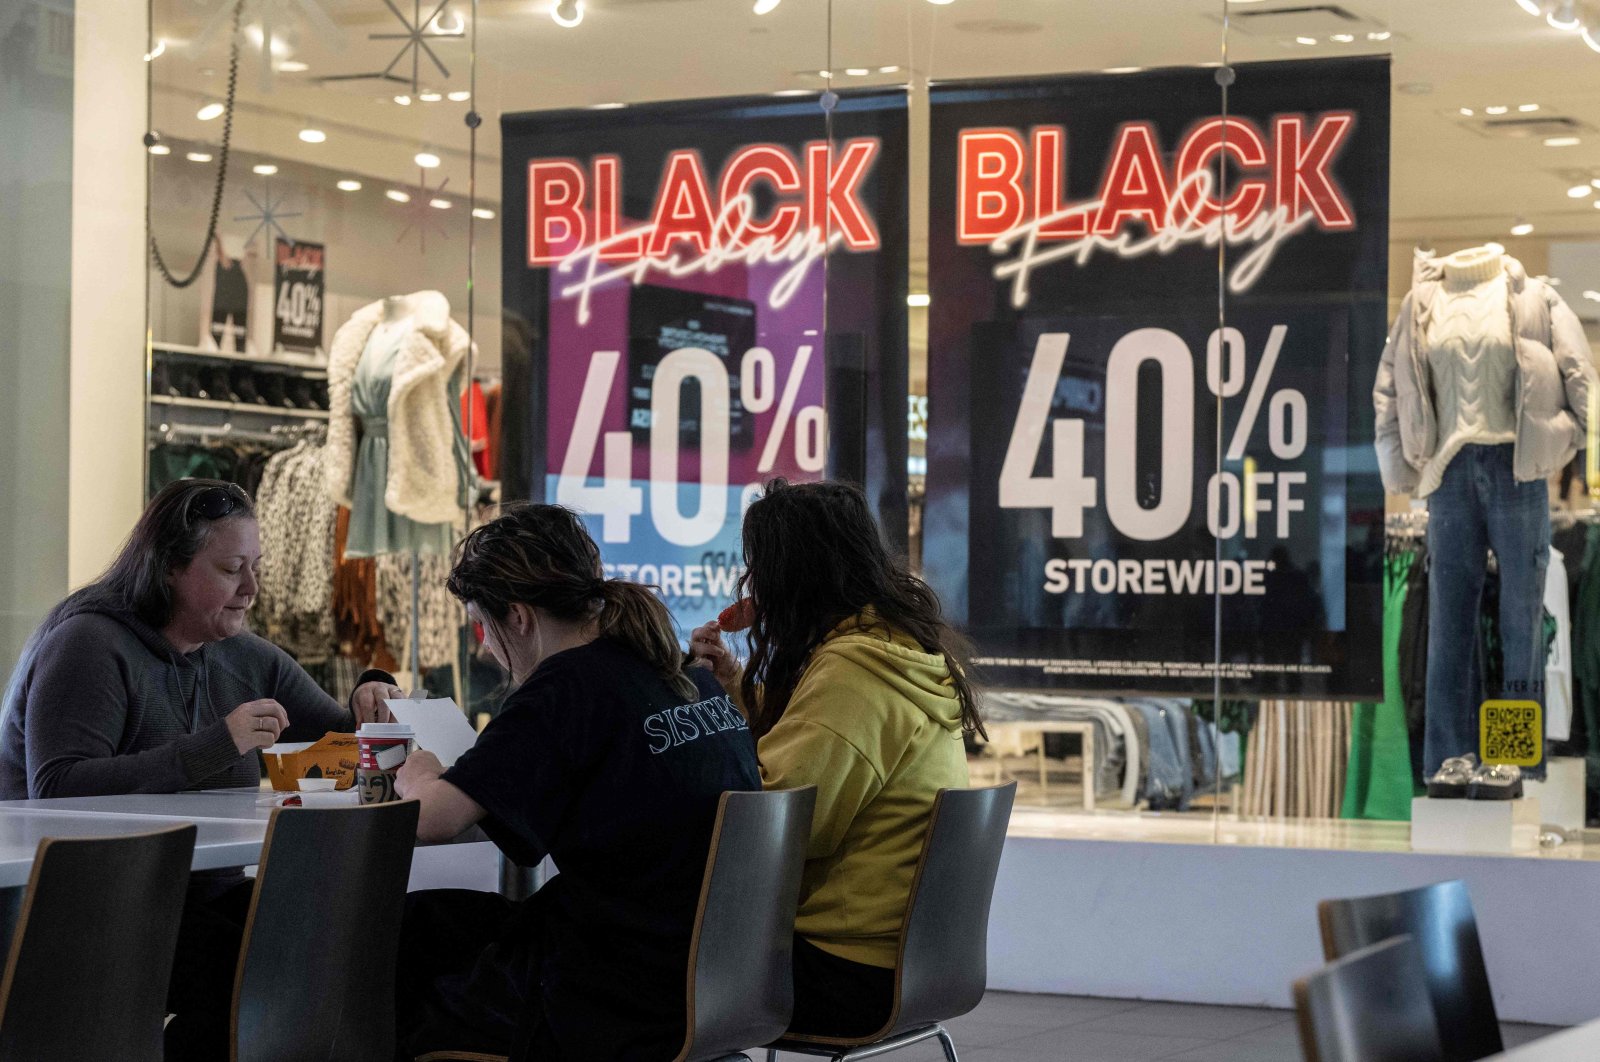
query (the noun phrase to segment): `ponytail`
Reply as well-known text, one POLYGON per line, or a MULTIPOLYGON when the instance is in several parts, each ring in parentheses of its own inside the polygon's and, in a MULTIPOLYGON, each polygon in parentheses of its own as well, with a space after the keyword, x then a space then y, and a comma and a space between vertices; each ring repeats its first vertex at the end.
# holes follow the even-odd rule
POLYGON ((647 586, 612 578, 601 585, 602 608, 598 618, 599 634, 621 642, 656 669, 671 688, 681 696, 692 700, 698 698, 697 686, 685 671, 686 658, 679 644, 671 615, 658 597, 647 586))

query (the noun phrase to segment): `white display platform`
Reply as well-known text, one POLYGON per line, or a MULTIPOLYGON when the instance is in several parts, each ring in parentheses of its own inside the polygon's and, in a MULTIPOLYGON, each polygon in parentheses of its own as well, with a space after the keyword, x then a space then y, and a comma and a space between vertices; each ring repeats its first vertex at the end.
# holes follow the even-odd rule
POLYGON ((1410 852, 1408 823, 1222 821, 1215 829, 1208 817, 1046 812, 1017 808, 997 881, 989 940, 989 985, 994 989, 1217 1004, 1289 1007, 1292 981, 1323 965, 1316 910, 1318 900, 1395 891, 1452 879, 1466 880, 1474 903, 1501 1019, 1567 1025, 1600 1017, 1600 996, 1593 991, 1594 958, 1600 954, 1600 883, 1600 851, 1579 842, 1507 856, 1410 852))
POLYGON ((1412 801, 1411 846, 1417 852, 1475 853, 1506 855, 1537 848, 1541 821, 1541 809, 1537 797, 1525 796, 1520 799, 1496 801, 1418 797, 1412 801))
POLYGON ((1561 757, 1548 760, 1546 780, 1542 782, 1528 781, 1524 783, 1526 796, 1539 800, 1543 822, 1569 831, 1584 829, 1586 820, 1585 760, 1574 757, 1561 757))

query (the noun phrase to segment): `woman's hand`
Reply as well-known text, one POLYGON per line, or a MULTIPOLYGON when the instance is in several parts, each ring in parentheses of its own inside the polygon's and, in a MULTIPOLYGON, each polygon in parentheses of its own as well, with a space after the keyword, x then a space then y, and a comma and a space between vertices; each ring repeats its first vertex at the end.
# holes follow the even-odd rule
POLYGON ((396 776, 396 792, 403 799, 415 797, 420 789, 444 773, 444 766, 433 753, 423 750, 418 750, 411 753, 402 764, 396 776))
POLYGON ((262 699, 244 703, 228 715, 225 721, 236 748, 241 756, 255 749, 265 748, 274 744, 283 730, 288 726, 288 718, 284 709, 276 700, 262 699))
POLYGON ((739 661, 723 642, 720 624, 714 620, 692 631, 690 642, 691 663, 709 668, 725 689, 730 689, 739 679, 741 668, 739 661))
POLYGON ((379 681, 370 681, 356 688, 352 697, 352 705, 355 715, 355 721, 358 726, 364 723, 393 723, 393 717, 385 702, 386 698, 398 699, 405 695, 399 687, 387 682, 379 681))

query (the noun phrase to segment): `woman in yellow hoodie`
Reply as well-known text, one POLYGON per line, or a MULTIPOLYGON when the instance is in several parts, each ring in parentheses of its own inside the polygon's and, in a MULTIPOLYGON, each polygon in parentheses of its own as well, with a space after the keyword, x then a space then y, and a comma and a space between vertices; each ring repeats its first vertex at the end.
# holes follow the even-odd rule
POLYGON ((886 549, 862 491, 837 482, 791 485, 777 479, 748 510, 742 527, 746 571, 740 587, 753 606, 749 663, 741 668, 715 622, 694 631, 690 652, 711 669, 749 717, 766 789, 815 784, 819 790, 796 922, 794 1034, 865 1037, 882 1028, 890 1013, 900 932, 917 861, 938 789, 969 785, 963 734, 983 731, 975 695, 954 653, 959 639, 943 620, 937 595, 886 549))

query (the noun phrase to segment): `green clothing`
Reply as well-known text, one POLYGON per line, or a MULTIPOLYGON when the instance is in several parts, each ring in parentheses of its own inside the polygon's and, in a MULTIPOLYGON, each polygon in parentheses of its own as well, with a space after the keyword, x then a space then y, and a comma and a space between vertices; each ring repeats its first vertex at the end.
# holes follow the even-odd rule
POLYGON ((1417 554, 1403 552, 1385 559, 1383 642, 1384 702, 1354 705, 1347 780, 1341 818, 1410 821, 1412 799, 1414 795, 1409 737, 1400 671, 1400 645, 1408 577, 1417 554))
POLYGON ((757 744, 765 789, 817 785, 818 794, 795 931, 832 955, 878 967, 894 967, 911 886, 937 790, 969 785, 959 701, 943 656, 925 653, 914 640, 877 622, 869 612, 845 621, 818 647, 802 674, 782 718, 757 744))

